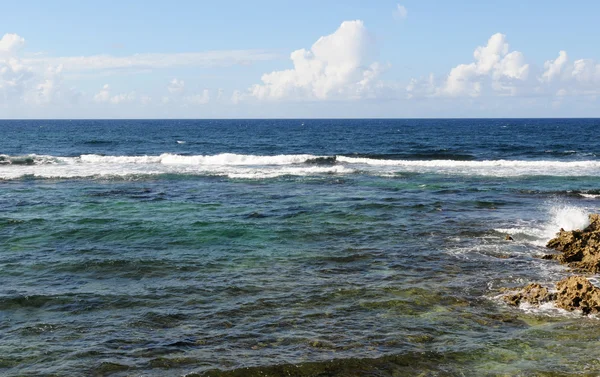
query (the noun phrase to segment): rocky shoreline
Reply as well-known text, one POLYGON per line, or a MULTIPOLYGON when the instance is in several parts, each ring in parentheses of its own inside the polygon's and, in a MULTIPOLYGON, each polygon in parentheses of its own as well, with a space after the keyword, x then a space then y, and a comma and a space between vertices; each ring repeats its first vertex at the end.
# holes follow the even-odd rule
POLYGON ((591 284, 583 274, 594 274, 600 272, 600 214, 590 214, 589 219, 589 225, 582 230, 567 231, 560 229, 555 238, 551 239, 546 246, 560 253, 546 254, 543 259, 558 261, 562 264, 568 265, 573 271, 580 274, 568 277, 556 283, 555 290, 551 290, 536 283, 529 284, 517 291, 513 290, 502 297, 510 305, 517 306, 524 302, 537 306, 550 302, 554 303, 556 307, 571 311, 581 310, 583 314, 593 314, 600 313, 600 289, 591 284))

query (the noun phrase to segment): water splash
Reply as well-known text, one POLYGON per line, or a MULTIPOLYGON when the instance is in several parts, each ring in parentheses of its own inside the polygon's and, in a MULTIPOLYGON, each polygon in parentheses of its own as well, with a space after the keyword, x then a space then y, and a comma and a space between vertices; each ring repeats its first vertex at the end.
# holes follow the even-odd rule
POLYGON ((578 229, 582 229, 589 225, 588 215, 591 211, 589 208, 576 206, 560 202, 554 201, 546 204, 546 211, 545 220, 541 222, 538 220, 520 220, 511 227, 495 228, 497 232, 510 235, 519 240, 541 247, 545 246, 550 239, 554 238, 561 228, 568 231, 578 229))
POLYGON ((551 217, 545 228, 545 235, 547 235, 550 240, 561 228, 568 231, 578 229, 582 229, 589 225, 588 213, 587 209, 579 207, 564 204, 551 207, 550 212, 551 217))

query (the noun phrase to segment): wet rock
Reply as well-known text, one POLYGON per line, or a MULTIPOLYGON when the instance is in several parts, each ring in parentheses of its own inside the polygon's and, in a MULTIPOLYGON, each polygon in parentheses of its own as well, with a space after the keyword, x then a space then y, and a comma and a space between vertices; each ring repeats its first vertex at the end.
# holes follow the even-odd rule
POLYGON ((562 252, 557 255, 547 255, 543 259, 555 259, 577 271, 595 273, 600 272, 600 214, 591 214, 589 218, 591 224, 582 230, 565 231, 562 227, 558 234, 547 243, 547 247, 562 252))
POLYGON ((585 314, 594 314, 600 312, 600 288, 593 286, 584 276, 572 276, 558 282, 556 286, 557 290, 556 297, 556 306, 570 311, 581 310, 585 314))
POLYGON ((539 305, 551 301, 555 299, 555 295, 549 291, 546 287, 542 287, 541 285, 536 283, 532 283, 517 292, 518 293, 509 294, 503 297, 504 301, 510 305, 517 306, 525 302, 529 303, 533 305, 539 305))
POLYGON ((584 276, 574 275, 559 281, 556 285, 556 292, 550 292, 547 288, 535 283, 530 284, 515 293, 508 293, 503 297, 504 301, 510 305, 517 306, 524 302, 537 306, 549 302, 554 302, 556 307, 571 311, 581 310, 585 314, 595 314, 600 313, 600 288, 593 286, 584 276))

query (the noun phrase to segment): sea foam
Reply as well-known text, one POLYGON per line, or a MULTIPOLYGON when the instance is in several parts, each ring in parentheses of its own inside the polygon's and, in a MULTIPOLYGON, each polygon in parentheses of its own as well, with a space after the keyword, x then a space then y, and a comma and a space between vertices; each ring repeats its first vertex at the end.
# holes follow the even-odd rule
POLYGON ((104 178, 166 174, 172 174, 225 176, 233 178, 262 179, 287 175, 296 176, 303 176, 327 174, 346 174, 353 173, 354 169, 340 165, 335 165, 334 160, 331 164, 315 166, 314 161, 330 158, 326 156, 318 156, 307 154, 266 156, 226 153, 214 155, 198 155, 186 156, 167 153, 156 156, 108 156, 92 154, 88 154, 77 157, 28 156, 25 164, 20 164, 17 168, 12 162, 17 158, 8 156, 3 159, 7 162, 0 166, 0 179, 17 179, 21 177, 28 176, 43 178, 80 178, 95 177, 104 178), (48 161, 52 161, 52 166, 48 165, 48 161))
POLYGON ((158 155, 130 156, 118 156, 91 154, 86 154, 76 157, 41 156, 37 155, 17 156, 0 155, 0 179, 13 179, 28 175, 39 177, 64 178, 100 176, 121 176, 145 174, 183 174, 216 175, 259 178, 286 175, 336 174, 360 173, 367 175, 393 177, 404 172, 453 175, 506 177, 519 176, 600 176, 600 161, 565 161, 543 160, 538 161, 520 160, 494 160, 476 161, 442 160, 399 160, 349 157, 345 156, 323 156, 308 154, 274 155, 252 155, 229 153, 210 155, 183 155, 168 153, 158 155))
POLYGON ((343 156, 337 156, 337 162, 368 167, 378 167, 386 172, 393 171, 403 171, 412 172, 491 176, 505 177, 510 176, 525 176, 529 175, 536 176, 544 175, 569 176, 587 176, 600 174, 600 161, 595 160, 575 161, 535 160, 489 160, 475 161, 453 160, 393 160, 349 157, 343 156))

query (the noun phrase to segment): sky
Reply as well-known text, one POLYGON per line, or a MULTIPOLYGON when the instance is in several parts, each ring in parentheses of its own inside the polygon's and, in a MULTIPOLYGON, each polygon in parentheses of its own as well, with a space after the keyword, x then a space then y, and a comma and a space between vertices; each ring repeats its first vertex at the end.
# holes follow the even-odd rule
POLYGON ((23 118, 389 118, 570 117, 600 117, 600 50, 598 21, 600 2, 596 0, 564 1, 399 0, 291 1, 278 0, 228 1, 181 0, 161 1, 144 0, 98 1, 58 0, 46 1, 19 0, 2 2, 0 17, 0 119, 23 118))

